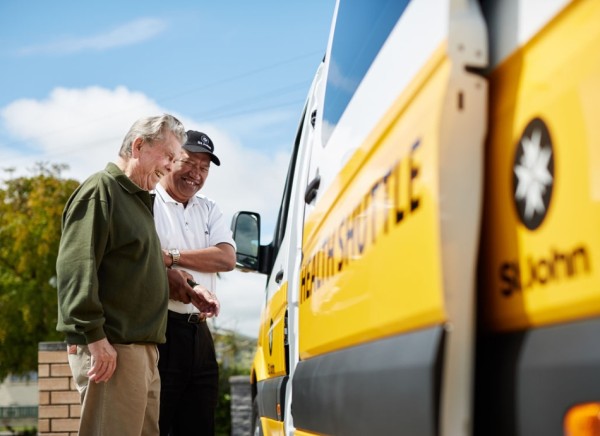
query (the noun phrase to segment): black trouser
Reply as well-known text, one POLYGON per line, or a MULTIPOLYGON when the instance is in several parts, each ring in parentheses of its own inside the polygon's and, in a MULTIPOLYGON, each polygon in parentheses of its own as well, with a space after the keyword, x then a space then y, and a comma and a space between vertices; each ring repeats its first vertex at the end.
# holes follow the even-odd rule
POLYGON ((206 322, 189 323, 186 316, 169 312, 166 335, 167 343, 159 345, 159 361, 158 366, 161 379, 160 417, 159 422, 161 436, 214 435, 215 429, 214 419, 218 396, 218 369, 212 336, 206 322))

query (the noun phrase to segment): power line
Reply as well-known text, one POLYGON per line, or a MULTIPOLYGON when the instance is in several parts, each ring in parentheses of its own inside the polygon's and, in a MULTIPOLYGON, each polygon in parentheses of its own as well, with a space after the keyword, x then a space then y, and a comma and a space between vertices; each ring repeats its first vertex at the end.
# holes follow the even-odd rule
MULTIPOLYGON (((321 53, 321 51, 304 54, 252 70, 209 83, 201 86, 196 87, 157 99, 156 102, 159 103, 169 100, 201 90, 210 88, 244 78, 300 60, 321 53)), ((132 107, 108 114, 88 120, 86 124, 93 124, 119 115, 134 110, 140 106, 132 107)), ((49 136, 64 132, 64 131, 73 129, 75 125, 58 129, 47 131, 40 134, 40 136, 49 136)), ((4 146, 8 146, 25 143, 31 139, 19 139, 4 144, 4 146)), ((79 123, 76 127, 81 127, 84 123, 79 123)), ((213 115, 212 119, 219 119, 219 114, 215 118, 213 115)), ((228 105, 237 104, 235 102, 228 105)))
POLYGON ((284 65, 321 53, 323 53, 320 51, 308 53, 273 64, 255 69, 235 76, 231 76, 208 84, 193 88, 187 91, 179 93, 156 100, 159 101, 164 101, 184 95, 186 95, 191 92, 195 92, 200 90, 209 88, 243 78, 257 74, 264 71, 272 69, 284 65))
POLYGON ((245 109, 240 111, 227 113, 214 117, 210 117, 203 118, 203 121, 213 121, 216 119, 231 118, 235 116, 243 115, 248 113, 260 111, 264 111, 282 107, 300 104, 304 102, 304 99, 298 100, 286 102, 275 105, 259 107, 249 109, 245 109))
POLYGON ((310 81, 305 80, 276 89, 274 89, 269 92, 264 93, 252 96, 223 105, 209 108, 203 113, 192 113, 187 116, 196 117, 202 117, 203 120, 209 119, 222 118, 224 113, 227 114, 226 110, 232 108, 238 109, 240 106, 248 102, 256 103, 258 100, 262 101, 271 96, 275 96, 279 97, 299 90, 302 85, 302 93, 307 93, 310 81))

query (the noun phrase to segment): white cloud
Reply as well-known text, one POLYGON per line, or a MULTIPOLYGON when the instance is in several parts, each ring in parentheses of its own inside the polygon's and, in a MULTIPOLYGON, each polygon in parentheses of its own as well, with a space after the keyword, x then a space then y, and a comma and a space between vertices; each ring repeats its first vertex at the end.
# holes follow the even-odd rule
POLYGON ((332 82, 333 85, 351 94, 358 86, 357 79, 351 77, 345 76, 340 67, 333 60, 330 64, 330 68, 328 77, 328 81, 332 82))
MULTIPOLYGON (((32 167, 34 162, 65 163, 71 167, 62 176, 83 180, 91 174, 104 168, 107 162, 116 160, 122 139, 133 122, 140 117, 168 112, 146 96, 123 87, 112 89, 91 87, 82 89, 57 88, 44 100, 21 99, 0 110, 0 116, 4 129, 14 137, 15 141, 0 147, 3 167, 18 166, 17 175, 26 174, 25 167, 32 167)), ((270 242, 274 220, 278 210, 289 158, 286 153, 268 153, 244 147, 227 132, 212 125, 200 123, 175 113, 188 129, 201 130, 209 135, 215 144, 215 151, 222 162, 221 166, 213 166, 203 193, 214 199, 230 221, 234 211, 249 210, 260 212, 264 219, 263 224, 269 234, 263 235, 262 242, 270 242)), ((226 328, 232 328, 251 336, 256 335, 266 276, 247 273, 232 272, 224 274, 224 279, 219 281, 218 292, 223 308, 216 325, 226 328)))
POLYGON ((260 318, 260 312, 263 306, 265 294, 266 275, 255 273, 245 273, 237 271, 234 271, 222 274, 222 278, 217 282, 217 294, 222 306, 220 314, 213 322, 213 326, 220 328, 230 329, 251 337, 258 337, 260 318))
POLYGON ((113 90, 97 87, 91 87, 83 89, 55 88, 46 100, 21 99, 11 103, 0 112, 6 131, 18 140, 15 144, 8 144, 13 153, 18 147, 29 148, 36 147, 37 153, 26 152, 17 160, 4 159, 3 165, 8 165, 22 167, 40 161, 69 164, 70 170, 63 174, 81 181, 93 172, 104 168, 106 162, 115 160, 123 137, 133 122, 139 117, 163 112, 154 102, 141 93, 132 92, 122 86, 113 90))
POLYGON ((19 50, 19 54, 24 56, 42 54, 70 54, 88 50, 101 51, 117 47, 132 45, 146 41, 156 36, 162 32, 167 28, 167 24, 163 21, 155 18, 141 18, 134 21, 127 23, 101 34, 84 37, 68 37, 63 39, 42 44, 25 47, 19 50))

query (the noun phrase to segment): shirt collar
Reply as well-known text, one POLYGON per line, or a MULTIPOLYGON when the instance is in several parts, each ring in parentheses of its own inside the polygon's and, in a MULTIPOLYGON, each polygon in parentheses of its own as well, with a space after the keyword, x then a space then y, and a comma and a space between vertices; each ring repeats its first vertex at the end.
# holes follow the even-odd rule
POLYGON ((131 194, 136 194, 141 191, 146 192, 129 178, 115 163, 109 162, 105 169, 121 186, 125 190, 131 194))
POLYGON ((151 193, 141 188, 126 175, 116 164, 109 162, 104 170, 117 181, 123 190, 132 195, 136 195, 144 203, 151 213, 153 213, 153 207, 154 199, 151 193))
MULTIPOLYGON (((155 190, 157 197, 161 199, 165 203, 183 204, 182 203, 172 198, 165 189, 159 182, 156 186, 155 190)), ((199 201, 199 198, 195 195, 188 200, 188 206, 196 205, 199 201)))

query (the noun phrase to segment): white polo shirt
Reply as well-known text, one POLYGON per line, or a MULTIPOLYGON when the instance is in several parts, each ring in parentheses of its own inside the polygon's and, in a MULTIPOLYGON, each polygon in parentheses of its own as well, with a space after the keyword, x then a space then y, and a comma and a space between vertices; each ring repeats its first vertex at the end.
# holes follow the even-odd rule
MULTIPOLYGON (((154 202, 154 216, 157 232, 163 249, 172 249, 176 248, 180 250, 193 249, 200 249, 214 246, 220 243, 227 243, 236 248, 229 225, 225 221, 224 215, 214 201, 202 195, 198 194, 189 200, 186 207, 172 198, 161 185, 157 184, 154 202)), ((204 273, 177 266, 191 274, 196 282, 212 291, 216 291, 216 273, 204 273)), ((170 299, 168 309, 180 313, 199 312, 191 303, 187 304, 170 299)))

